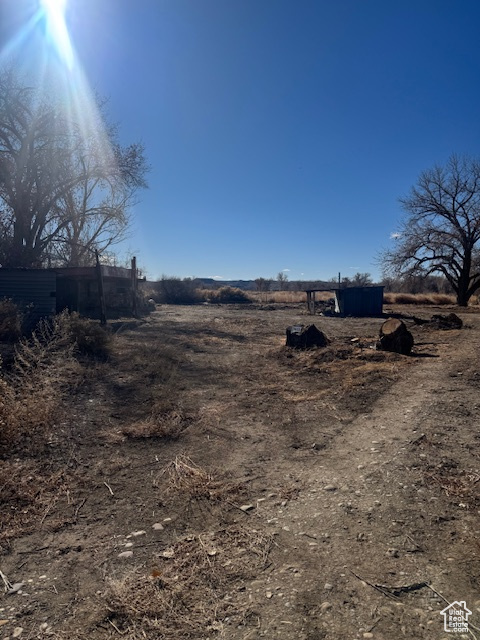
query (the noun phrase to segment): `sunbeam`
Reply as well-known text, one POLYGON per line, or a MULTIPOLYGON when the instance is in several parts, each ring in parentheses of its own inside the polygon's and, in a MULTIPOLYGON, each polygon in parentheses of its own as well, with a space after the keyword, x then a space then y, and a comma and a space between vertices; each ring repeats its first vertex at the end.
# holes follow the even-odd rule
POLYGON ((65 20, 66 0, 41 0, 41 6, 45 15, 46 23, 47 33, 57 51, 60 58, 66 65, 69 70, 73 69, 74 55, 72 45, 65 20))

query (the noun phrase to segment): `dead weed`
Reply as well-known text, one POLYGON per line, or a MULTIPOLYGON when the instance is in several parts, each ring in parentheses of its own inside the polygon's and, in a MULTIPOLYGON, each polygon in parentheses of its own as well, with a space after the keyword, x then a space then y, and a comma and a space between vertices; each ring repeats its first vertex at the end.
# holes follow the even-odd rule
POLYGON ((173 409, 162 415, 152 415, 146 419, 135 422, 122 428, 121 433, 126 436, 133 439, 150 439, 155 438, 173 441, 178 440, 182 433, 188 426, 190 422, 190 417, 186 415, 180 410, 173 409))
POLYGON ((336 341, 324 348, 302 351, 284 347, 279 350, 272 351, 271 355, 277 359, 284 365, 302 374, 317 377, 325 382, 325 387, 330 393, 333 383, 339 393, 348 393, 353 390, 382 380, 386 383, 391 383, 396 379, 399 367, 406 363, 406 357, 393 353, 375 350, 365 346, 372 343, 373 339, 364 338, 360 343, 353 344, 336 341))
POLYGON ((161 476, 167 477, 167 494, 178 496, 179 493, 191 500, 205 499, 212 502, 229 501, 241 494, 245 493, 245 488, 242 484, 230 482, 224 475, 211 473, 196 464, 187 455, 180 455, 162 469, 155 482, 157 487, 161 476))
MULTIPOLYGON (((73 503, 71 488, 72 482, 65 470, 46 470, 44 466, 31 461, 0 461, 0 510, 2 514, 2 527, 0 531, 0 541, 8 541, 39 529, 48 517, 59 510, 54 508, 61 505, 61 516, 56 525, 61 526, 69 519, 65 508, 73 503)), ((50 529, 53 522, 49 522, 50 529)))
POLYGON ((49 322, 41 322, 31 338, 22 340, 16 345, 14 367, 9 375, 0 380, 1 391, 0 410, 0 447, 6 450, 21 443, 22 449, 31 446, 50 432, 61 413, 62 403, 66 393, 79 382, 81 368, 73 356, 75 347, 68 334, 67 325, 68 315, 61 314, 49 322))
POLYGON ((436 469, 425 472, 425 479, 428 484, 441 488, 446 496, 465 507, 470 508, 478 507, 480 504, 480 493, 479 489, 480 475, 479 471, 470 471, 460 470, 455 467, 445 468, 444 464, 439 464, 436 469))
MULTIPOLYGON (((224 638, 228 637, 227 630, 230 625, 257 626, 261 614, 251 610, 248 600, 242 588, 244 581, 252 579, 266 567, 273 539, 253 529, 247 530, 236 525, 200 535, 188 535, 160 553, 148 573, 133 572, 120 579, 110 580, 107 598, 109 613, 108 621, 123 634, 129 634, 128 638, 147 637, 153 640, 186 638, 197 639, 211 637, 213 632, 224 638)), ((201 475, 203 482, 210 482, 196 467, 182 464, 182 476, 185 469, 188 477, 201 475)))

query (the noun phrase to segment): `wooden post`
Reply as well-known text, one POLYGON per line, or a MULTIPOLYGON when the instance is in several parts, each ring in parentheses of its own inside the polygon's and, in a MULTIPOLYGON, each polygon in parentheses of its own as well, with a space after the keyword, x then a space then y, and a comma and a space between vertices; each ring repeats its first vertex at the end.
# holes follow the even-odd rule
POLYGON ((104 291, 103 278, 102 270, 99 258, 98 250, 95 251, 96 259, 96 263, 97 279, 99 296, 100 308, 100 321, 101 325, 106 325, 107 321, 106 316, 106 307, 104 291))
POLYGON ((132 311, 133 317, 138 318, 137 299, 137 274, 136 257, 134 256, 131 261, 131 281, 132 303, 132 311))
POLYGON ((314 315, 315 315, 315 308, 316 300, 315 291, 313 291, 312 294, 312 309, 311 314, 314 315))

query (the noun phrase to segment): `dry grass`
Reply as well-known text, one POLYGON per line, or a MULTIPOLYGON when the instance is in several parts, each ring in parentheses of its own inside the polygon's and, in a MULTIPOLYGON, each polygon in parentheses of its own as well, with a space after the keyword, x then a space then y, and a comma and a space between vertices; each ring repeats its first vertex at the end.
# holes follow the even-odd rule
MULTIPOLYGON (((354 345, 336 339, 326 348, 302 351, 283 347, 279 350, 272 350, 271 356, 279 360, 289 370, 305 376, 310 380, 314 377, 316 383, 315 392, 309 396, 333 414, 337 414, 343 408, 353 407, 358 412, 358 407, 367 402, 370 407, 374 399, 396 380, 402 367, 410 366, 412 362, 408 357, 389 352, 377 351, 370 347, 375 344, 376 338, 363 338, 354 345)), ((302 393, 297 396, 284 396, 291 403, 303 401, 302 393)))
POLYGON ((425 477, 427 484, 433 485, 442 489, 447 496, 457 503, 461 503, 470 508, 478 508, 480 501, 480 495, 479 491, 480 475, 479 471, 470 471, 458 470, 455 468, 446 468, 441 463, 436 469, 427 471, 425 477))
POLYGON ((398 293, 384 293, 384 304, 401 304, 424 305, 456 305, 456 299, 454 295, 438 294, 420 294, 398 293))
MULTIPOLYGON (((295 304, 306 303, 306 293, 302 291, 274 291, 264 292, 254 291, 256 292, 249 291, 248 294, 252 301, 261 304, 295 304)), ((316 299, 320 301, 323 300, 328 300, 332 295, 327 292, 322 292, 317 295, 316 299), (325 293, 326 297, 322 297, 325 293)))
POLYGON ((163 469, 154 483, 157 487, 161 477, 167 477, 166 494, 176 496, 181 495, 191 500, 205 499, 214 502, 225 501, 229 502, 245 492, 245 487, 240 484, 231 483, 223 475, 209 472, 196 464, 187 455, 179 455, 163 469))
MULTIPOLYGON (((180 638, 200 640, 204 638, 228 638, 231 626, 258 627, 260 614, 250 608, 247 594, 242 587, 246 580, 251 580, 266 567, 272 545, 272 538, 256 530, 233 524, 224 524, 221 529, 186 535, 154 555, 148 567, 132 571, 120 578, 109 580, 106 597, 109 613, 107 620, 117 632, 132 640, 147 637, 152 640, 176 640, 180 638)), ((206 500, 222 507, 234 493, 235 487, 214 473, 208 472, 185 455, 179 455, 161 470, 153 485, 161 489, 163 497, 186 505, 206 500)))
POLYGON ((212 637, 227 638, 229 625, 257 626, 260 614, 249 609, 248 596, 237 588, 246 580, 252 579, 266 566, 273 539, 259 532, 233 525, 214 532, 185 536, 158 554, 147 571, 133 572, 120 579, 109 580, 107 598, 110 622, 127 638, 148 638, 152 640, 174 640, 185 638, 198 640, 212 637))
POLYGON ((145 419, 137 421, 122 428, 122 433, 126 436, 133 439, 147 439, 156 438, 173 441, 178 439, 190 423, 190 417, 177 409, 173 409, 163 413, 152 415, 145 419))
MULTIPOLYGON (((215 303, 236 303, 250 301, 259 304, 306 304, 306 293, 302 291, 244 291, 224 286, 223 290, 197 290, 198 298, 215 303)), ((456 299, 454 295, 428 293, 430 294, 418 294, 386 292, 384 296, 384 304, 432 305, 436 306, 456 304, 456 299)), ((315 295, 315 300, 320 303, 328 301, 334 297, 333 291, 317 291, 315 295)), ((471 304, 477 304, 477 299, 472 299, 471 304)))
MULTIPOLYGON (((427 305, 456 305, 456 299, 454 295, 438 294, 419 294, 397 293, 384 293, 384 304, 404 304, 427 305)), ((249 295, 254 301, 262 303, 283 303, 285 304, 306 303, 306 293, 302 291, 275 291, 271 292, 249 292, 249 295)), ((320 291, 315 294, 316 302, 325 302, 331 299, 335 295, 330 291, 320 291)))
POLYGON ((49 529, 61 526, 74 515, 74 505, 68 515, 68 507, 73 501, 70 488, 71 482, 65 470, 47 470, 44 463, 40 464, 32 461, 15 461, 0 461, 0 511, 2 515, 2 526, 0 530, 0 541, 4 542, 35 531, 44 526, 44 522, 55 510, 56 514, 54 519, 48 521, 49 529), (62 514, 58 520, 58 513, 62 514))
POLYGON ((146 341, 122 343, 119 339, 120 344, 114 357, 118 377, 114 385, 113 399, 116 404, 116 411, 120 412, 125 422, 121 429, 121 434, 132 439, 150 439, 177 440, 192 422, 193 414, 181 406, 181 381, 178 369, 181 356, 178 347, 146 341))
MULTIPOLYGON (((456 305, 456 299, 454 295, 440 294, 420 294, 398 293, 389 292, 384 294, 384 304, 391 304, 433 305, 439 306, 446 305, 456 305)), ((302 291, 272 291, 270 292, 248 292, 248 296, 255 302, 273 304, 277 303, 284 304, 295 304, 306 303, 306 293, 302 291)), ((331 299, 335 295, 330 291, 320 291, 315 294, 316 302, 325 302, 331 299)))

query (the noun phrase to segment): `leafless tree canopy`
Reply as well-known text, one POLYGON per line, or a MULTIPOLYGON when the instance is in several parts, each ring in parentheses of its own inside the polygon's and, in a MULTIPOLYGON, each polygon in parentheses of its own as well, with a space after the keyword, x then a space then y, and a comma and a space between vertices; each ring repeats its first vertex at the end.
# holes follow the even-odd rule
POLYGON ((288 275, 283 271, 282 271, 277 274, 277 280, 279 289, 282 290, 288 289, 288 275))
POLYGON ((129 219, 128 212, 138 190, 146 186, 145 177, 147 169, 142 145, 134 144, 125 148, 118 145, 116 128, 104 126, 101 116, 87 127, 72 120, 72 115, 37 89, 24 84, 12 70, 0 72, 0 264, 4 266, 29 267, 55 264, 76 266, 89 263, 95 249, 101 252, 125 237, 129 219))
POLYGON ((452 156, 444 167, 438 166, 423 172, 408 196, 400 200, 406 215, 399 232, 395 237, 396 246, 382 256, 385 273, 406 276, 441 274, 447 279, 456 294, 458 305, 466 306, 470 298, 480 287, 480 162, 473 158, 452 156))
POLYGON ((269 291, 272 285, 272 280, 261 277, 255 279, 255 283, 257 291, 264 292, 265 292, 269 291))

